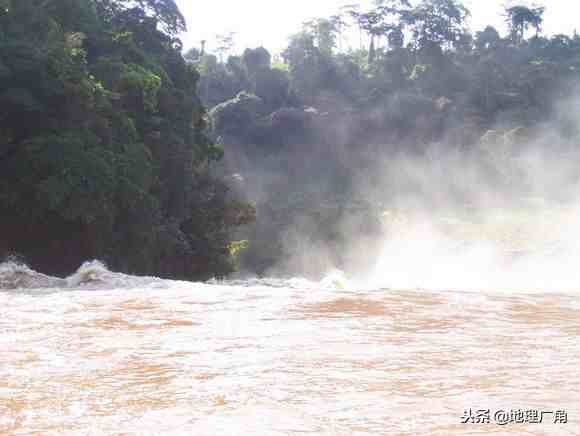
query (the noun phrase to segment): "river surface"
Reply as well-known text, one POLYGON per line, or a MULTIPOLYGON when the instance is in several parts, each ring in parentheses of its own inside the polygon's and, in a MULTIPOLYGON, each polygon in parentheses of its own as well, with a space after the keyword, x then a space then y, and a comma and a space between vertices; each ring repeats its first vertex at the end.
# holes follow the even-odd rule
POLYGON ((479 292, 367 289, 301 280, 257 280, 207 284, 166 281, 113 274, 98 268, 55 286, 38 288, 5 267, 4 280, 10 279, 12 289, 0 290, 0 434, 5 435, 416 435, 580 435, 580 299, 573 293, 479 292), (501 424, 497 412, 521 409, 527 418, 501 424), (530 422, 535 412, 543 412, 543 423, 530 422), (483 414, 483 422, 469 418, 469 412, 483 414))

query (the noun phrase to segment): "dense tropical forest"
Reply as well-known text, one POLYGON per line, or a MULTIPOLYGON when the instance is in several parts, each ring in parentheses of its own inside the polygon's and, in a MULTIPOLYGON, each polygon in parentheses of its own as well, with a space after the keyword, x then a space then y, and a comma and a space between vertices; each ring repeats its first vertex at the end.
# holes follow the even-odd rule
POLYGON ((178 34, 185 29, 185 21, 172 0, 1 0, 0 5, 0 245, 0 253, 19 256, 31 266, 52 274, 70 274, 85 260, 102 259, 113 269, 134 273, 186 278, 207 278, 232 272, 230 229, 253 218, 253 210, 232 200, 224 182, 212 176, 210 166, 224 154, 205 134, 205 110, 197 95, 198 71, 183 60, 178 34))
MULTIPOLYGON (((572 35, 542 36, 544 7, 517 5, 505 9, 507 35, 490 26, 472 35, 468 25, 469 11, 457 0, 383 0, 367 11, 351 5, 332 17, 313 19, 291 36, 286 50, 274 56, 262 47, 245 49, 241 55, 232 55, 233 35, 185 51, 178 37, 185 29, 185 20, 172 0, 0 0, 0 249, 0 255, 17 255, 42 272, 67 275, 86 259, 102 259, 116 271, 192 279, 227 276, 237 267, 258 274, 298 271, 313 275, 330 268, 367 262, 358 253, 372 254, 378 247, 382 212, 409 183, 401 174, 401 158, 410 157, 433 163, 439 155, 480 161, 499 192, 523 177, 509 162, 518 147, 536 137, 548 122, 559 141, 543 145, 552 152, 573 150, 580 136, 575 119, 561 105, 580 84, 580 36, 572 35), (354 37, 359 43, 346 48, 345 39, 354 37)), ((473 191, 455 186, 454 200, 467 204, 473 191)), ((443 158, 434 179, 450 177, 443 158)), ((436 195, 421 199, 436 208, 436 195)))

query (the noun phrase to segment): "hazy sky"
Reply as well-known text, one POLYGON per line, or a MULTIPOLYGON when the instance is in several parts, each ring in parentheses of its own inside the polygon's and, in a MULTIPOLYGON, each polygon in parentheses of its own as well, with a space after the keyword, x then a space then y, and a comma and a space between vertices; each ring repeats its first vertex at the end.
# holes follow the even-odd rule
MULTIPOLYGON (((356 3, 371 4, 370 0, 357 1, 353 0, 246 0, 242 1, 230 0, 213 0, 202 2, 187 0, 176 0, 188 23, 188 33, 182 37, 185 48, 199 45, 199 41, 203 39, 208 41, 208 49, 211 51, 216 34, 231 32, 236 32, 237 50, 247 47, 263 46, 276 53, 286 46, 288 36, 298 31, 302 22, 315 17, 327 17, 337 12, 342 5, 356 3)), ((580 2, 576 0, 546 0, 538 2, 547 7, 544 28, 547 34, 562 33, 571 34, 576 27, 580 32, 580 2)), ((472 11, 471 28, 477 31, 487 24, 494 24, 500 32, 504 32, 502 13, 502 7, 506 0, 465 0, 464 4, 472 11)))

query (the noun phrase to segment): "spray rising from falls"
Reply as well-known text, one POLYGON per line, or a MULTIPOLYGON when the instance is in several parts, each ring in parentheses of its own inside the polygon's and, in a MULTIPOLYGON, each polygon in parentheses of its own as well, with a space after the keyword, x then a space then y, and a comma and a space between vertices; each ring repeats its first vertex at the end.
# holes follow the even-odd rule
POLYGON ((547 209, 522 211, 508 210, 488 212, 477 220, 437 217, 433 214, 408 217, 397 220, 389 219, 388 232, 382 252, 366 283, 366 287, 400 289, 514 291, 535 292, 574 291, 580 289, 580 276, 577 272, 580 264, 580 212, 578 208, 547 209))
MULTIPOLYGON (((359 289, 411 289, 483 291, 566 292, 580 289, 580 183, 577 169, 580 153, 574 140, 562 133, 561 121, 553 121, 534 128, 509 130, 504 134, 491 130, 476 144, 467 149, 455 149, 443 141, 426 147, 424 154, 407 152, 397 155, 377 152, 373 162, 356 168, 347 201, 372 205, 367 214, 382 214, 383 228, 378 231, 366 231, 360 221, 337 218, 333 224, 334 233, 341 235, 340 244, 330 237, 320 250, 313 244, 307 250, 304 243, 291 245, 286 252, 298 260, 284 264, 310 265, 313 259, 326 259, 333 250, 345 253, 334 266, 347 272, 347 278, 359 289), (354 262, 341 262, 345 260, 359 260, 353 268, 354 262)), ((296 227, 308 236, 301 239, 315 241, 321 226, 314 233, 308 226, 296 227)), ((566 119, 580 120, 580 109, 569 113, 566 119)))

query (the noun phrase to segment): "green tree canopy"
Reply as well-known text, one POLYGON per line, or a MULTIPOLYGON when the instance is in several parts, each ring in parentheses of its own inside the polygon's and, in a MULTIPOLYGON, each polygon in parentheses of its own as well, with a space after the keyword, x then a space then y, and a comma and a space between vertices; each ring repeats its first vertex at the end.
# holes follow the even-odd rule
POLYGON ((543 15, 545 11, 545 8, 540 6, 534 7, 530 7, 519 5, 506 8, 505 13, 505 18, 510 30, 510 34, 513 41, 519 44, 524 40, 526 31, 531 27, 535 29, 538 35, 541 31, 541 26, 543 22, 543 15))
POLYGON ((90 0, 95 6, 102 16, 111 19, 115 19, 125 15, 136 14, 138 15, 143 13, 157 20, 161 25, 163 30, 172 36, 180 33, 186 31, 186 22, 174 0, 90 0))
POLYGON ((403 15, 403 21, 410 29, 413 35, 414 43, 416 47, 426 47, 433 44, 452 46, 459 40, 461 35, 465 32, 466 19, 470 14, 469 10, 462 4, 455 0, 423 0, 415 7, 403 15))

